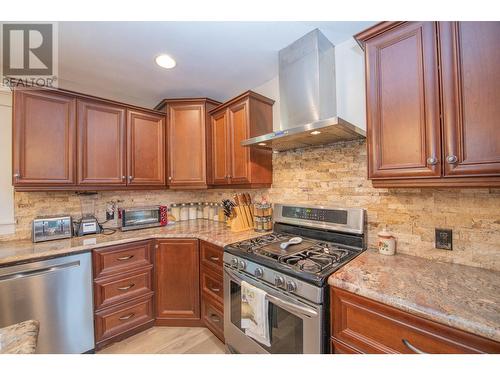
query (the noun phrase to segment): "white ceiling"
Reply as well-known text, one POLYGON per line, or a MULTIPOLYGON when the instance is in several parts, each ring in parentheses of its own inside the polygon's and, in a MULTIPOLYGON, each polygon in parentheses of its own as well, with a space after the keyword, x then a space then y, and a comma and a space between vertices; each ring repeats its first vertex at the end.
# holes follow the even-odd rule
POLYGON ((371 26, 375 22, 60 22, 59 27, 59 71, 60 87, 152 108, 162 99, 168 97, 209 97, 222 101, 261 84, 275 77, 278 72, 277 56, 279 50, 317 27, 335 44, 345 41, 359 31, 371 26), (177 60, 177 66, 171 70, 162 69, 154 63, 154 56, 166 52, 177 60))

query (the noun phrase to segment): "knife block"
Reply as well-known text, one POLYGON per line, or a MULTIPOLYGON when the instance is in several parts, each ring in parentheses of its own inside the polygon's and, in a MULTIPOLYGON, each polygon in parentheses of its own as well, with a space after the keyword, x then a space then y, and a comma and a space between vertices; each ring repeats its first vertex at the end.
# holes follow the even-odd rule
POLYGON ((238 232, 253 229, 253 219, 248 206, 235 206, 233 209, 234 215, 228 220, 228 224, 232 232, 238 232))

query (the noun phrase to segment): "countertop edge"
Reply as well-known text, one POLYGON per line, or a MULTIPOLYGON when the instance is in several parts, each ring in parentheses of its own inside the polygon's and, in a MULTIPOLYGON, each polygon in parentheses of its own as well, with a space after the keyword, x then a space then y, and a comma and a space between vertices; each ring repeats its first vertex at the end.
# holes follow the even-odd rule
POLYGON ((354 294, 371 299, 378 302, 435 322, 443 324, 463 331, 472 334, 495 341, 500 342, 500 333, 493 329, 452 315, 444 314, 442 312, 426 308, 407 300, 367 289, 363 289, 358 286, 340 279, 336 278, 334 273, 328 278, 328 283, 330 287, 334 287, 345 290, 354 294))

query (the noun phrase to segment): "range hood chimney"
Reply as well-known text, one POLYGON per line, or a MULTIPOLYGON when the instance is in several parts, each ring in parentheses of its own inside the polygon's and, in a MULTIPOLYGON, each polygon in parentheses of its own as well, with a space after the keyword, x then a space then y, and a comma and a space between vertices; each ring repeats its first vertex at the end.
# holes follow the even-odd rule
POLYGON ((279 52, 279 86, 281 123, 278 131, 245 140, 240 143, 244 146, 250 146, 281 151, 318 145, 358 139, 367 137, 365 131, 337 116, 335 70, 335 47, 319 30, 315 29, 279 52))

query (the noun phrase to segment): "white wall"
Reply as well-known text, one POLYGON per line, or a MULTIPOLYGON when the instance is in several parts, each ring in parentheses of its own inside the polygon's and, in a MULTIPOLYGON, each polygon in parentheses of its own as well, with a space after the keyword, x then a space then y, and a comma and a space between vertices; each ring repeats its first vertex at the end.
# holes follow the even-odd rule
POLYGON ((12 145, 12 103, 10 90, 0 88, 0 235, 14 233, 15 229, 14 214, 14 193, 12 185, 12 163, 11 159, 12 145))
MULTIPOLYGON (((335 46, 337 105, 338 116, 365 130, 366 128, 365 87, 364 58, 363 52, 353 38, 341 43, 335 46)), ((273 126, 274 130, 280 130, 279 87, 279 79, 277 75, 276 77, 253 89, 252 90, 276 101, 273 107, 273 126)))

